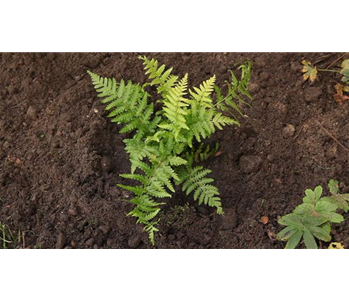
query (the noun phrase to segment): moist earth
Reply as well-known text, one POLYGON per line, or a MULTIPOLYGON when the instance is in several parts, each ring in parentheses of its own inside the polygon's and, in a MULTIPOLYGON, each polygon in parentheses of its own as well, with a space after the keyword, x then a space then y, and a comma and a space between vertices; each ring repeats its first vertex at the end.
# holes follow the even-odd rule
MULTIPOLYGON (((152 248, 147 235, 134 218, 125 216, 133 207, 126 201, 131 195, 115 185, 126 181, 117 175, 129 172, 130 164, 122 141, 126 136, 118 134, 118 128, 107 119, 104 108, 97 97, 86 71, 90 70, 103 76, 142 82, 146 81, 141 62, 136 58, 140 53, 1 53, 0 61, 0 220, 13 234, 9 248, 152 248)), ((215 73, 221 86, 229 77, 229 69, 236 70, 239 63, 249 60, 253 63, 250 88, 253 98, 252 107, 244 106, 240 127, 227 127, 213 136, 209 142, 220 142, 219 155, 212 157, 204 164, 213 171, 212 175, 220 191, 225 214, 219 217, 212 208, 197 205, 192 199, 179 191, 169 200, 162 214, 155 248, 284 248, 284 243, 276 239, 277 232, 282 228, 277 222, 279 217, 290 212, 300 203, 306 188, 312 188, 320 184, 326 187, 329 179, 339 179, 341 192, 349 192, 349 152, 330 136, 328 131, 344 146, 349 148, 349 101, 339 104, 333 99, 334 86, 340 79, 334 74, 322 72, 314 83, 304 82, 301 75, 301 61, 304 57, 313 62, 318 61, 319 67, 325 67, 340 57, 341 53, 147 53, 147 57, 153 57, 174 68, 174 72, 182 76, 188 71, 191 85, 197 85, 215 73)), ((332 239, 349 248, 349 226, 347 221, 333 227, 332 239)), ((329 243, 320 243, 320 247, 325 248, 329 243)))

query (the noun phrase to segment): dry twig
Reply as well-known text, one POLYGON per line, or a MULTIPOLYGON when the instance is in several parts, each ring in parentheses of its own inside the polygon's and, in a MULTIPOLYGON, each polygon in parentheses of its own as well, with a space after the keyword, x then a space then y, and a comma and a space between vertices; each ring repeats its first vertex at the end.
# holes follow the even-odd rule
POLYGON ((346 52, 346 53, 342 55, 337 59, 329 65, 325 68, 328 69, 337 62, 345 56, 349 54, 349 52, 346 52))
POLYGON ((341 143, 340 143, 338 139, 336 138, 325 128, 321 124, 318 120, 315 120, 318 125, 323 129, 323 131, 327 134, 336 142, 343 148, 347 151, 349 152, 349 149, 341 143))

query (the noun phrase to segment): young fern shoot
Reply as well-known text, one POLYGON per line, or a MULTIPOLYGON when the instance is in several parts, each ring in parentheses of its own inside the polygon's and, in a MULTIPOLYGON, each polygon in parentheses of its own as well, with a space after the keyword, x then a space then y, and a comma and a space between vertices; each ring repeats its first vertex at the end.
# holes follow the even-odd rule
MULTIPOLYGON (((111 121, 121 125, 120 133, 134 133, 131 138, 124 139, 125 149, 129 156, 131 164, 130 174, 120 174, 121 177, 132 180, 138 183, 131 185, 125 185, 119 184, 118 186, 133 193, 134 197, 129 201, 135 206, 128 215, 137 218, 137 223, 142 223, 154 246, 156 227, 159 221, 158 215, 167 198, 171 198, 177 186, 182 186, 182 190, 188 195, 192 193, 195 201, 216 208, 218 214, 223 213, 221 201, 218 189, 212 184, 214 180, 208 176, 212 171, 196 165, 200 151, 203 147, 202 141, 212 135, 217 129, 222 130, 225 125, 239 125, 237 118, 233 115, 234 111, 242 113, 234 100, 243 101, 242 97, 250 97, 248 87, 251 65, 247 63, 241 66, 242 70, 242 77, 240 81, 232 72, 232 82, 229 86, 228 94, 223 97, 220 89, 215 83, 217 77, 213 76, 198 86, 188 90, 188 73, 182 78, 172 74, 173 68, 167 69, 165 65, 160 66, 157 60, 149 59, 145 56, 138 56, 143 62, 145 73, 149 78, 150 82, 142 86, 131 81, 125 82, 122 78, 119 82, 113 78, 105 78, 88 71, 99 97, 103 98, 102 103, 106 105, 111 121), (153 102, 149 101, 150 96, 145 89, 149 85, 156 87, 159 98, 156 102, 162 108, 155 113, 153 102)), ((202 157, 208 158, 208 149, 202 157)))

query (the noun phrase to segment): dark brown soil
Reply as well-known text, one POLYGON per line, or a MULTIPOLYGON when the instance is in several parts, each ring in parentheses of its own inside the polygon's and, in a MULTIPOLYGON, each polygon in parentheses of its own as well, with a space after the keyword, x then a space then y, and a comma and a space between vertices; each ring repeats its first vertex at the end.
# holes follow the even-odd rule
MULTIPOLYGON (((116 126, 109 122, 86 74, 87 69, 105 76, 111 76, 145 82, 142 66, 135 53, 76 53, 72 54, 44 53, 16 54, 2 53, 0 58, 0 220, 16 235, 21 232, 20 242, 14 240, 10 248, 151 248, 147 236, 133 218, 124 216, 131 208, 130 204, 120 200, 130 196, 115 186, 124 181, 117 174, 128 172, 129 164, 122 142, 123 136, 119 135, 116 126)), ((149 55, 170 66, 182 76, 187 71, 193 86, 215 73, 220 83, 229 78, 228 70, 238 63, 248 59, 253 62, 251 91, 254 99, 252 108, 245 107, 246 116, 240 128, 227 128, 213 137, 211 141, 220 141, 222 154, 209 160, 205 165, 212 170, 223 199, 224 217, 219 217, 210 209, 198 206, 180 193, 167 205, 162 219, 156 247, 161 248, 281 248, 285 245, 274 238, 280 227, 277 223, 278 217, 290 212, 300 202, 305 189, 321 184, 325 187, 329 179, 334 178, 341 181, 341 192, 349 192, 349 152, 340 146, 318 125, 317 120, 345 146, 349 148, 349 101, 341 106, 332 98, 336 76, 330 73, 322 74, 314 84, 303 83, 300 72, 300 61, 304 56, 313 62, 322 57, 322 53, 199 53, 158 53, 149 55), (259 219, 268 215, 269 222, 265 225, 259 219)), ((334 228, 332 240, 342 242, 345 247, 349 247, 349 220, 334 228)), ((325 67, 341 55, 332 53, 318 64, 325 67)))

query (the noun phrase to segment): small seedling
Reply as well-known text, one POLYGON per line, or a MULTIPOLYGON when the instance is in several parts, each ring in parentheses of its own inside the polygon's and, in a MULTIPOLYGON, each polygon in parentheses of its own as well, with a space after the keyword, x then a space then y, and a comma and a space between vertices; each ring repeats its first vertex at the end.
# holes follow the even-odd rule
POLYGON ((349 59, 347 59, 342 62, 340 69, 320 69, 313 65, 310 61, 302 60, 302 64, 303 66, 302 70, 303 76, 303 80, 305 81, 309 79, 313 83, 317 77, 318 71, 323 72, 329 72, 338 73, 342 75, 341 81, 345 84, 337 83, 335 86, 336 94, 333 95, 335 100, 339 103, 342 104, 344 100, 349 100, 349 96, 344 93, 349 93, 349 59))
POLYGON ((303 80, 305 81, 309 79, 312 83, 313 82, 316 80, 317 76, 317 72, 318 72, 316 67, 311 64, 312 63, 306 60, 303 60, 302 62, 303 66, 302 70, 303 74, 303 80))
POLYGON ((343 245, 339 242, 333 242, 329 245, 328 249, 345 249, 343 245))
POLYGON ((0 222, 0 237, 1 245, 2 249, 7 249, 9 245, 10 244, 14 242, 15 240, 14 236, 11 230, 7 228, 8 227, 4 224, 0 222))
POLYGON ((277 236, 279 240, 287 241, 285 249, 294 249, 300 242, 302 238, 307 249, 317 249, 318 247, 315 238, 327 242, 331 241, 331 223, 340 223, 344 221, 343 216, 337 212, 339 208, 346 212, 349 210, 349 194, 338 194, 338 181, 334 180, 330 180, 328 185, 331 195, 329 196, 322 197, 323 188, 321 186, 317 186, 314 190, 308 189, 305 192, 305 196, 302 204, 298 205, 292 213, 284 216, 279 220, 279 224, 286 226, 277 236))
POLYGON ((241 76, 239 80, 232 71, 227 93, 223 96, 221 88, 215 84, 216 76, 214 75, 197 87, 188 88, 188 73, 181 78, 172 74, 173 68, 167 69, 165 65, 160 66, 157 60, 153 59, 149 60, 145 55, 138 58, 143 61, 145 72, 151 82, 141 85, 128 81, 105 78, 88 71, 99 97, 103 98, 102 103, 107 104, 106 110, 110 111, 109 115, 116 124, 123 125, 119 133, 134 133, 123 140, 125 144, 125 150, 129 154, 131 165, 131 174, 122 174, 121 177, 139 182, 139 185, 127 185, 119 184, 118 186, 135 194, 130 201, 134 208, 128 215, 138 218, 136 223, 142 223, 149 236, 150 240, 154 245, 154 235, 158 230, 155 225, 159 222, 158 215, 164 202, 157 201, 161 198, 170 198, 175 191, 175 187, 181 185, 184 192, 188 195, 193 193, 194 199, 200 204, 204 204, 217 209, 217 213, 223 213, 221 201, 217 187, 211 184, 214 180, 207 176, 212 171, 194 163, 207 159, 218 149, 200 146, 203 140, 210 137, 217 129, 222 130, 225 125, 240 125, 235 113, 243 115, 237 103, 245 103, 243 97, 251 98, 248 89, 250 76, 251 64, 247 63, 240 66, 241 76), (150 94, 146 89, 149 85, 157 87, 157 98, 149 102, 150 94))

